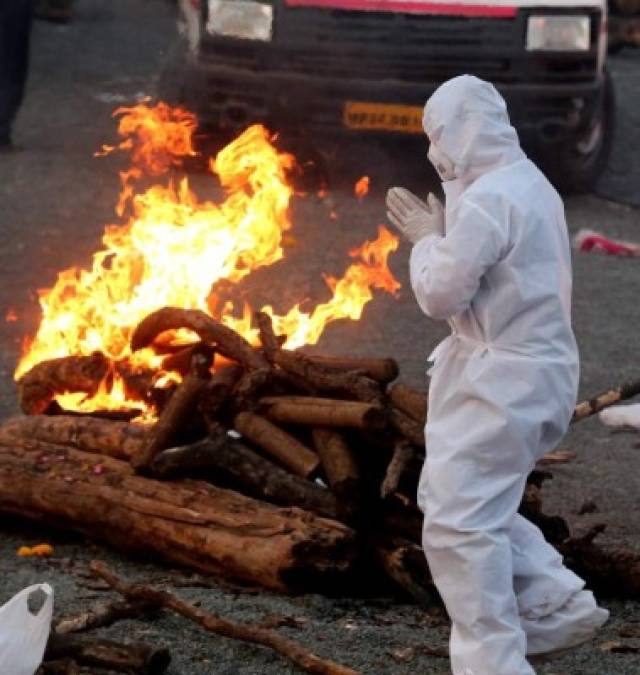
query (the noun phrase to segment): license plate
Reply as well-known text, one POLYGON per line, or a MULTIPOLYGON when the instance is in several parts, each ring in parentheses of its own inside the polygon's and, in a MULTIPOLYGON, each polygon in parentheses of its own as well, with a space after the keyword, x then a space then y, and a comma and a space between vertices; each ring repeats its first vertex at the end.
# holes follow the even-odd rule
POLYGON ((422 119, 423 107, 394 104, 386 104, 367 102, 347 101, 343 111, 343 124, 348 128, 356 130, 380 130, 419 134, 423 133, 422 119))

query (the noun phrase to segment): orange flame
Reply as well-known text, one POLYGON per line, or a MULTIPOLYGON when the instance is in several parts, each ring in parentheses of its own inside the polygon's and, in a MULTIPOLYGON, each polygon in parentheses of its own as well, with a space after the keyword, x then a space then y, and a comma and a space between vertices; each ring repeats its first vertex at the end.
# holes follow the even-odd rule
MULTIPOLYGON (((71 268, 60 272, 54 287, 39 293, 43 317, 35 337, 29 342, 15 372, 16 379, 42 360, 75 354, 88 355, 99 350, 114 362, 128 362, 130 366, 153 369, 161 379, 160 357, 149 348, 133 355, 129 345, 132 332, 141 319, 160 307, 169 305, 208 311, 212 286, 221 279, 234 284, 260 267, 273 264, 283 257, 283 236, 291 227, 288 210, 293 191, 285 176, 294 164, 293 156, 277 152, 266 129, 258 124, 249 128, 219 153, 209 166, 225 192, 221 202, 199 201, 185 177, 136 192, 133 182, 145 176, 158 176, 178 165, 180 158, 194 154, 192 136, 196 126, 193 114, 160 103, 153 108, 145 104, 119 109, 119 134, 125 138, 116 149, 130 151, 134 167, 121 174, 123 186, 117 213, 123 214, 128 204, 130 215, 124 224, 105 227, 102 249, 95 253, 90 269, 71 268)), ((328 323, 342 318, 359 319, 375 288, 393 292, 400 286, 387 267, 387 256, 397 248, 398 240, 381 226, 378 239, 349 254, 359 260, 351 264, 342 279, 326 278, 333 297, 307 314, 295 306, 284 316, 273 316, 276 331, 288 336, 287 347, 316 343, 328 323)), ((58 402, 67 409, 117 409, 130 404, 121 378, 113 371, 94 398, 71 393, 58 396, 58 402)), ((232 315, 233 306, 226 304, 216 317, 255 343, 257 336, 251 325, 252 310, 247 307, 241 320, 232 315)), ((104 147, 103 154, 115 148, 104 147)))
POLYGON ((370 177, 365 175, 360 178, 356 183, 354 187, 354 192, 357 198, 361 200, 369 193, 370 185, 370 177))

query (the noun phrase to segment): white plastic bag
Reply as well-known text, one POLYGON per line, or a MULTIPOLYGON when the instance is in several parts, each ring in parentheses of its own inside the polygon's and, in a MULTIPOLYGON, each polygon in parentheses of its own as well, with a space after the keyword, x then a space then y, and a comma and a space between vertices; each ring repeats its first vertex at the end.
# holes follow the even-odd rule
POLYGON ((41 664, 49 635, 53 609, 53 588, 48 584, 36 584, 22 590, 0 608, 0 674, 5 675, 33 675, 41 664), (29 610, 28 603, 30 595, 38 590, 45 594, 44 602, 38 613, 34 614, 29 610))
POLYGON ((599 414, 600 419, 605 425, 615 427, 633 427, 640 430, 640 404, 634 404, 632 405, 625 405, 612 407, 604 410, 599 414))

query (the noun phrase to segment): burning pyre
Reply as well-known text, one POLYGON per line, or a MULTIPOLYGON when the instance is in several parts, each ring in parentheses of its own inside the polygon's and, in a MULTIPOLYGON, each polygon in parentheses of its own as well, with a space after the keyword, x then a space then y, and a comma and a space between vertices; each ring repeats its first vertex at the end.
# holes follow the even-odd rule
MULTIPOLYGON (((274 264, 283 257, 283 235, 292 228, 288 210, 294 191, 287 177, 296 162, 292 156, 278 151, 264 126, 253 125, 209 161, 210 172, 224 190, 223 201, 201 201, 190 186, 187 176, 174 177, 184 158, 195 155, 193 137, 197 127, 196 116, 185 110, 160 103, 154 106, 144 103, 115 111, 121 143, 104 147, 98 156, 116 151, 130 153, 131 167, 121 173, 122 190, 115 210, 123 223, 105 227, 102 249, 95 253, 91 267, 63 270, 52 288, 40 292, 42 319, 34 339, 28 340, 15 373, 17 380, 40 362, 71 356, 104 355, 110 364, 97 392, 56 392, 55 399, 63 409, 83 411, 114 410, 126 407, 152 413, 147 404, 127 386, 122 373, 153 373, 154 384, 159 387, 179 377, 162 369, 163 354, 150 348, 133 353, 129 344, 134 329, 146 316, 165 305, 204 311, 256 344, 258 331, 250 324, 254 307, 236 308, 232 302, 218 302, 216 283, 236 284, 258 268, 274 264), (157 181, 163 176, 165 181, 146 186, 151 178, 157 181)), ((284 315, 277 315, 270 306, 260 309, 271 316, 277 334, 286 336, 287 349, 317 342, 327 324, 342 318, 359 319, 375 288, 392 293, 400 287, 387 266, 388 255, 398 247, 397 239, 381 226, 377 238, 348 253, 353 260, 341 278, 325 278, 333 297, 306 313, 297 304, 284 315)), ((189 331, 179 330, 162 335, 162 345, 168 350, 196 339, 189 331)))

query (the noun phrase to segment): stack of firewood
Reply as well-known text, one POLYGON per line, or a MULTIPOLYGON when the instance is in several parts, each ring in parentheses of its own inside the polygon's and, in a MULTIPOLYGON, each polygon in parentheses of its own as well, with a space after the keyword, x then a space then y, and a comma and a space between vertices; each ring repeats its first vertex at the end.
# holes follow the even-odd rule
MULTIPOLYGON (((262 348, 252 347, 244 338, 201 311, 165 308, 148 316, 133 332, 132 350, 151 347, 166 354, 162 368, 180 373, 181 383, 171 388, 154 388, 154 374, 111 364, 101 354, 38 363, 19 383, 21 404, 26 416, 9 420, 0 427, 0 512, 19 514, 79 531, 125 550, 159 554, 164 559, 208 573, 280 590, 332 590, 385 577, 418 600, 431 601, 434 593, 421 547, 421 515, 414 500, 425 451, 423 430, 427 411, 427 394, 394 382, 399 368, 393 359, 323 357, 285 349, 266 314, 255 315, 262 348), (124 377, 129 392, 157 408, 157 423, 147 427, 129 419, 133 413, 79 415, 62 412, 54 402, 56 394, 69 391, 94 393, 113 367, 124 377), (185 327, 199 336, 199 342, 177 350, 162 341, 164 332, 185 327)), ((563 551, 575 568, 601 586, 640 596, 640 557, 627 551, 604 550, 593 543, 593 535, 574 540, 564 520, 542 514, 540 488, 548 473, 539 469, 531 476, 521 510, 563 551)), ((617 397, 611 394, 578 407, 576 418, 587 416, 617 397)), ((566 454, 549 455, 547 463, 567 460, 566 454)), ((639 392, 629 387, 618 392, 617 399, 639 392)))

